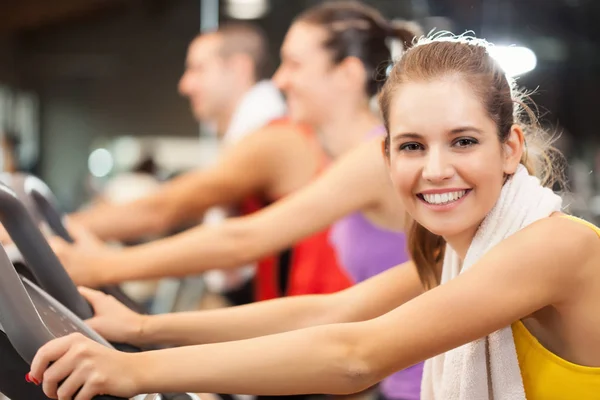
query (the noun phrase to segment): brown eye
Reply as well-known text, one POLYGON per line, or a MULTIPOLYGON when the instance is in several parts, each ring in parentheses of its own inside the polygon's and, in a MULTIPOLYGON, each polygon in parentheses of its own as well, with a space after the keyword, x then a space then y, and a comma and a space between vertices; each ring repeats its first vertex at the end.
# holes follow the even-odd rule
POLYGON ((414 142, 409 142, 411 143, 406 143, 401 145, 399 148, 402 151, 407 151, 409 152, 421 150, 423 149, 423 146, 421 144, 414 142))
POLYGON ((458 138, 453 144, 458 147, 463 148, 470 147, 478 143, 474 138, 458 138))

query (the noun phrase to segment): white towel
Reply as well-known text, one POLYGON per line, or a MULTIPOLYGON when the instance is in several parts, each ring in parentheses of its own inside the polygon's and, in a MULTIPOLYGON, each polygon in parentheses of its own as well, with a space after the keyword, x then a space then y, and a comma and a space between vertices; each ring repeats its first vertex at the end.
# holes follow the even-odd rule
POLYGON ((248 134, 263 127, 271 121, 286 116, 287 108, 283 95, 271 80, 263 80, 254 85, 244 96, 238 105, 223 137, 223 141, 227 144, 235 143, 248 134))
MULTIPOLYGON (((459 347, 426 361, 424 369, 421 398, 425 400, 525 400, 525 394, 511 328, 510 326, 494 332, 486 337, 459 347)), ((506 182, 496 204, 480 226, 469 248, 461 270, 460 260, 457 254, 450 246, 446 247, 441 283, 446 283, 475 264, 484 254, 501 241, 532 223, 561 210, 562 199, 551 190, 542 186, 537 178, 529 175, 524 166, 520 165, 515 175, 506 182)))

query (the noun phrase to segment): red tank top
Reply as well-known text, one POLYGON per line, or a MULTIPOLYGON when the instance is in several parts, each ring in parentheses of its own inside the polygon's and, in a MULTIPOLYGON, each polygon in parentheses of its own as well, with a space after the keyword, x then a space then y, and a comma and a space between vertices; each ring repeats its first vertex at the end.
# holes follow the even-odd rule
MULTIPOLYGON (((336 292, 352 286, 351 280, 338 263, 335 251, 329 242, 329 228, 307 237, 293 245, 291 249, 282 253, 265 257, 258 261, 255 279, 255 301, 267 300, 287 295, 322 294, 336 292)), ((302 131, 314 150, 319 156, 321 160, 317 175, 325 169, 329 161, 317 141, 313 131, 308 128, 303 128, 302 131)), ((241 212, 245 215, 255 212, 269 205, 270 202, 253 197, 245 200, 241 205, 241 212)), ((283 124, 291 124, 286 118, 273 121, 268 125, 283 124)))

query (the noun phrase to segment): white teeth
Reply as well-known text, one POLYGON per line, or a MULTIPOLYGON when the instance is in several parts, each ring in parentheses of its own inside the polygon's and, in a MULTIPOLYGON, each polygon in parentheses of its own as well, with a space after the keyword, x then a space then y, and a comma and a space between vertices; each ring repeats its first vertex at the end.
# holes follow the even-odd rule
POLYGON ((466 190, 462 190, 460 191, 443 193, 441 194, 423 194, 423 197, 427 203, 438 205, 443 205, 452 202, 456 201, 465 195, 466 190))

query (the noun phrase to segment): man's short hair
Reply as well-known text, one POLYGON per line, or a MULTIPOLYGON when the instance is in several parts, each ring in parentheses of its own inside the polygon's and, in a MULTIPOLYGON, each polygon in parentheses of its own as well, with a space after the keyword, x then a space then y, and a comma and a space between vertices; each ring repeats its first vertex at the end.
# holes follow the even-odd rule
POLYGON ((256 81, 268 78, 270 74, 269 67, 269 48, 267 36, 262 29, 255 25, 241 22, 230 22, 220 25, 218 29, 213 32, 221 36, 223 41, 220 50, 221 56, 226 57, 236 54, 244 54, 249 56, 254 64, 254 73, 256 81))

